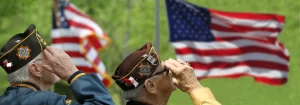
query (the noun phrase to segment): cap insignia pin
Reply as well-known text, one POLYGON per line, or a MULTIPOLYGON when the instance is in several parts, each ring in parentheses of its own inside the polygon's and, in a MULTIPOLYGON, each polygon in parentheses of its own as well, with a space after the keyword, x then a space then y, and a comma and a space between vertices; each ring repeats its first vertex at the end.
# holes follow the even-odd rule
POLYGON ((141 64, 140 67, 140 72, 137 73, 141 76, 139 77, 148 76, 150 73, 151 66, 148 64, 141 64))
POLYGON ((26 59, 30 57, 30 52, 31 50, 27 47, 29 46, 25 46, 25 47, 21 45, 17 50, 17 54, 16 54, 21 61, 21 59, 28 60, 26 59))

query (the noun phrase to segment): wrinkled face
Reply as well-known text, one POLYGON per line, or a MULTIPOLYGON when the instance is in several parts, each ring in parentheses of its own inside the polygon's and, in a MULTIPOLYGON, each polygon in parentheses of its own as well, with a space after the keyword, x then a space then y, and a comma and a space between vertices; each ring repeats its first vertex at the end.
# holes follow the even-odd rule
POLYGON ((44 69, 44 67, 43 69, 41 65, 49 64, 47 63, 49 62, 48 59, 45 58, 43 54, 42 53, 41 59, 37 59, 34 63, 39 66, 35 66, 37 67, 37 69, 41 70, 42 74, 41 72, 42 76, 42 80, 44 84, 54 84, 60 81, 60 78, 58 76, 51 72, 47 70, 44 69))
POLYGON ((157 79, 156 83, 158 87, 157 86, 159 93, 167 94, 171 94, 176 88, 177 87, 173 85, 175 84, 173 84, 170 72, 167 70, 166 70, 165 69, 165 65, 164 67, 164 63, 163 61, 156 70, 157 71, 153 74, 157 73, 160 73, 161 74, 158 74, 153 77, 157 79), (161 71, 164 71, 164 69, 165 71, 166 72, 163 72, 161 71))

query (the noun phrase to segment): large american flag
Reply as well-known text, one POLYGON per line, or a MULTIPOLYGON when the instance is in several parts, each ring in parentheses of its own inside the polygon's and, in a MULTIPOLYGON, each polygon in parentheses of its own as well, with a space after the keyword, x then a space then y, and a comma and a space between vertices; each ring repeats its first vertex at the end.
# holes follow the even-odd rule
POLYGON ((98 51, 104 48, 110 43, 110 39, 105 34, 98 24, 82 12, 74 5, 64 0, 57 0, 53 5, 53 29, 51 33, 52 41, 52 46, 62 49, 72 58, 73 62, 79 70, 83 71, 87 73, 97 73, 100 79, 101 79, 105 86, 109 87, 112 84, 111 79, 106 73, 105 67, 103 63, 100 59, 98 55, 98 51))
POLYGON ((188 62, 194 69, 198 79, 209 78, 218 78, 222 77, 233 78, 237 78, 241 76, 251 76, 258 82, 273 85, 280 85, 286 83, 289 69, 289 55, 287 50, 277 39, 277 38, 283 27, 284 23, 284 17, 279 15, 273 14, 252 13, 232 12, 228 12, 205 8, 191 4, 182 0, 166 0, 167 11, 169 26, 171 43, 175 50, 177 58, 188 62))

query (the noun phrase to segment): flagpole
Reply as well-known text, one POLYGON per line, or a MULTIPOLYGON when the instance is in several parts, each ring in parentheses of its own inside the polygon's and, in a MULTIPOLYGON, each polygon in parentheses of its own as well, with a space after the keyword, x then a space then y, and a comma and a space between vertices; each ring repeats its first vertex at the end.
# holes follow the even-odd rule
POLYGON ((55 16, 56 20, 56 24, 59 29, 61 26, 60 19, 58 15, 57 17, 58 9, 58 0, 53 0, 53 10, 54 14, 53 15, 55 16))
POLYGON ((156 51, 158 54, 159 56, 160 52, 160 23, 159 18, 160 20, 159 16, 160 18, 160 11, 159 13, 160 8, 160 4, 159 1, 161 0, 156 0, 156 30, 155 43, 155 47, 156 51))
MULTIPOLYGON (((125 37, 123 49, 123 59, 125 59, 127 55, 128 51, 127 52, 128 47, 128 43, 130 35, 130 24, 131 16, 130 18, 131 14, 131 0, 127 0, 127 18, 126 23, 127 27, 125 37)), ((124 105, 126 104, 125 100, 123 96, 123 92, 121 89, 119 98, 120 102, 120 105, 124 105)))
MULTIPOLYGON (((57 17, 58 9, 58 0, 53 0, 53 8, 52 6, 53 10, 53 14, 56 19, 55 25, 56 23, 57 27, 61 27, 60 20, 58 16, 57 17)), ((53 85, 50 90, 50 91, 55 92, 55 85, 53 85)))

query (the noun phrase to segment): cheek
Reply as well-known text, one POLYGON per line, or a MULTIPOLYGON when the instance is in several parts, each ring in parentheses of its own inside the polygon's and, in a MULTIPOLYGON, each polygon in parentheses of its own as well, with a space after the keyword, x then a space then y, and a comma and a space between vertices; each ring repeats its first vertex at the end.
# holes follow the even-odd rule
POLYGON ((167 89, 171 89, 169 88, 173 87, 172 79, 168 76, 164 76, 163 79, 160 84, 164 86, 162 87, 166 87, 167 89))

